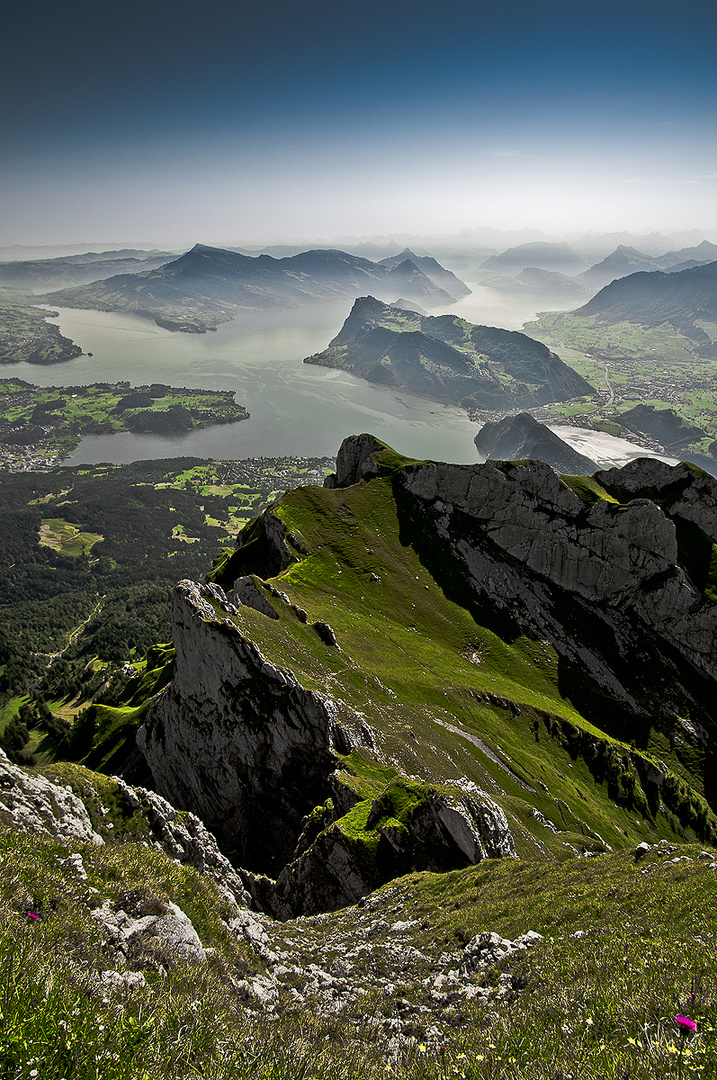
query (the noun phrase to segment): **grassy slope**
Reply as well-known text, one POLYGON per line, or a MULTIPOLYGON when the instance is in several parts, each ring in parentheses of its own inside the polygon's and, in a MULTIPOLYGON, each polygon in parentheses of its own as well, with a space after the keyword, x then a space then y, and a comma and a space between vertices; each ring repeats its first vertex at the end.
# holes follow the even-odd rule
MULTIPOLYGON (((325 969, 354 953, 367 969, 351 977, 364 990, 354 1006, 331 1017, 292 998, 288 970, 275 1013, 251 1013, 235 984, 263 966, 225 931, 223 899, 206 879, 147 847, 143 822, 121 811, 110 780, 66 763, 42 771, 85 794, 96 826, 113 842, 100 849, 79 845, 90 878, 84 884, 57 860, 79 847, 0 830, 0 961, 3 977, 0 1053, 3 1080, 29 1080, 31 1067, 41 1076, 87 1080, 181 1080, 199 1075, 240 1080, 374 1080, 382 1076, 430 1080, 625 1080, 712 1075, 717 1065, 715 970, 717 871, 695 846, 657 849, 636 865, 630 851, 565 861, 564 840, 585 843, 594 828, 616 848, 670 829, 675 820, 661 814, 656 824, 616 807, 606 780, 601 784, 562 745, 560 722, 588 727, 557 691, 555 654, 540 642, 521 641, 511 648, 479 627, 441 593, 409 547, 402 546, 388 479, 344 490, 298 489, 275 508, 307 555, 274 580, 310 617, 333 625, 342 651, 329 648, 284 605, 269 597, 281 617, 274 622, 245 607, 237 621, 272 660, 338 699, 347 717, 359 710, 379 733, 383 751, 402 773, 418 772, 430 779, 469 776, 495 795, 512 818, 522 859, 493 861, 449 874, 412 874, 381 889, 365 906, 268 927, 270 947, 303 970, 313 962, 325 969), (398 1057, 379 1024, 406 1013, 406 1003, 425 999, 428 969, 420 959, 387 991, 372 983, 397 922, 408 926, 405 951, 432 956, 462 948, 474 934, 490 929, 510 938, 531 929, 546 935, 541 945, 476 976, 484 986, 507 985, 505 999, 457 1005, 442 1044, 423 1035, 420 1023, 398 1057), (206 968, 146 972, 148 986, 132 994, 100 995, 93 989, 92 972, 119 964, 103 950, 89 908, 131 890, 180 904, 216 955, 206 968), (673 1018, 680 1013, 696 1018, 699 1035, 680 1041, 673 1018), (540 808, 563 832, 537 827, 529 808, 540 808), (488 743, 505 768, 488 758, 468 736, 488 743)), ((363 750, 345 761, 347 782, 368 800, 386 795, 397 777, 363 750)))
POLYGON ((19 835, 0 826, 0 962, 3 988, 0 1033, 0 1074, 4 1080, 28 1080, 33 1074, 57 1080, 182 1080, 199 1076, 220 1080, 375 1080, 383 1076, 440 1080, 612 1080, 712 1076, 717 1065, 715 965, 717 870, 697 847, 657 848, 637 864, 629 853, 557 864, 503 860, 448 874, 412 874, 382 889, 365 905, 313 919, 266 926, 270 947, 296 968, 279 968, 279 1005, 269 1013, 249 1011, 238 982, 265 968, 247 946, 227 932, 227 904, 207 878, 147 847, 143 821, 120 810, 109 781, 67 765, 47 770, 82 793, 109 842, 103 848, 19 835), (205 967, 177 965, 158 971, 150 954, 133 958, 132 969, 144 971, 147 985, 131 993, 98 990, 97 972, 124 968, 121 958, 106 948, 90 911, 108 898, 122 904, 125 897, 146 898, 153 904, 177 903, 189 915, 204 945, 217 950, 205 967), (423 984, 441 953, 456 956, 473 935, 489 929, 511 939, 530 929, 545 935, 540 944, 465 979, 484 987, 506 986, 504 997, 444 1006, 448 1033, 436 1044, 422 1015, 397 1054, 383 1024, 430 998, 423 984), (291 992, 311 963, 329 971, 350 956, 355 1003, 331 1015, 291 992), (675 1015, 694 1017, 700 1033, 684 1043, 677 1035, 675 1015), (62 859, 79 849, 89 878, 84 883, 62 859), (400 979, 385 966, 392 940, 401 942, 400 979))
MULTIPOLYGON (((304 685, 329 692, 338 702, 349 727, 358 713, 377 734, 380 752, 400 773, 436 784, 467 777, 491 794, 508 813, 520 854, 565 857, 577 848, 594 846, 597 836, 615 848, 660 835, 693 836, 668 809, 652 818, 627 747, 606 737, 581 717, 558 692, 556 653, 545 643, 519 639, 512 647, 478 625, 464 609, 447 599, 410 546, 403 546, 389 479, 380 479, 346 489, 301 488, 287 495, 273 509, 285 524, 300 558, 273 582, 309 615, 304 626, 283 603, 272 601, 278 621, 243 607, 235 621, 273 663, 293 670, 304 685), (597 776, 580 754, 570 753, 567 735, 576 728, 602 743, 608 762, 597 776), (341 651, 324 646, 310 623, 327 621, 335 631, 341 651), (556 824, 559 834, 536 822, 534 809, 556 824)), ((692 799, 697 814, 706 808, 698 795, 683 786, 679 799, 692 799)))

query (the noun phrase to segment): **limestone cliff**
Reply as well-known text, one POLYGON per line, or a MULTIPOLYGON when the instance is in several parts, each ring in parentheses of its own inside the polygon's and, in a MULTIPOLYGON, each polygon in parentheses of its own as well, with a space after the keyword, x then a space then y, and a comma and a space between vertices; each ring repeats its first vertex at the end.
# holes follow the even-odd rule
POLYGON ((156 700, 138 737, 160 792, 177 804, 198 814, 218 838, 224 850, 234 863, 267 873, 278 872, 290 854, 303 817, 325 797, 326 778, 336 765, 336 750, 351 745, 338 722, 336 706, 328 695, 305 689, 289 669, 280 669, 267 661, 257 646, 246 638, 230 618, 237 611, 218 586, 181 582, 175 592, 173 607, 174 644, 177 650, 176 673, 171 684, 156 700))
MULTIPOLYGON (((303 686, 290 670, 271 665, 235 622, 238 608, 218 586, 181 582, 174 593, 173 618, 177 656, 174 681, 153 703, 138 738, 159 790, 177 805, 197 813, 217 837, 224 851, 238 867, 261 908, 282 918, 350 904, 398 872, 421 866, 444 870, 515 852, 504 812, 482 791, 411 789, 402 822, 386 823, 380 801, 370 803, 375 820, 367 827, 379 829, 382 849, 377 860, 367 856, 365 841, 351 836, 343 826, 343 814, 359 801, 335 770, 341 754, 347 754, 357 745, 373 746, 373 734, 359 715, 339 718, 339 706, 329 695, 303 686), (319 836, 307 832, 307 818, 332 793, 319 836)), ((279 619, 257 584, 243 578, 231 596, 269 618, 279 619)), ((288 597, 277 590, 265 590, 281 607, 288 608, 288 597)), ((328 644, 325 624, 314 623, 318 638, 328 644)))
MULTIPOLYGON (((578 702, 599 725, 618 732, 626 721, 636 727, 656 716, 668 729, 677 717, 692 713, 712 728, 710 700, 717 674, 717 612, 710 584, 712 545, 717 539, 717 480, 690 465, 669 466, 651 459, 638 459, 623 468, 597 474, 595 480, 569 484, 542 461, 461 466, 435 463, 409 465, 393 472, 393 486, 406 532, 438 583, 469 606, 475 617, 505 635, 524 633, 552 642, 562 660, 561 675, 565 694, 578 702)), ((346 439, 337 458, 337 475, 327 483, 347 486, 380 473, 382 458, 369 435, 346 439)))

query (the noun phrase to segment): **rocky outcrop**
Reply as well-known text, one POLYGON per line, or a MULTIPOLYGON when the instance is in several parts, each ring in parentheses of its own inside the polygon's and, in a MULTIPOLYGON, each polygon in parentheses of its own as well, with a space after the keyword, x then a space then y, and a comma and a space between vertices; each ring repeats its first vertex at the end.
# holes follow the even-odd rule
POLYGON ((113 777, 114 781, 122 795, 125 803, 132 811, 139 811, 145 819, 157 846, 176 861, 193 867, 213 880, 227 900, 233 904, 248 905, 250 898, 243 885, 241 879, 228 860, 219 850, 215 837, 195 814, 188 812, 180 812, 170 803, 156 792, 140 787, 131 787, 118 777, 113 777))
POLYGON ((21 767, 11 764, 5 753, 0 749, 0 820, 24 831, 47 834, 66 841, 101 845, 105 842, 93 827, 86 807, 70 788, 50 781, 21 767))
POLYGON ((174 681, 153 703, 137 738, 160 792, 181 808, 192 809, 216 835, 222 848, 234 864, 267 873, 278 872, 291 854, 304 816, 327 797, 327 778, 335 766, 337 748, 351 748, 351 739, 340 727, 335 703, 328 695, 303 688, 291 671, 269 664, 256 644, 247 639, 232 618, 232 606, 219 586, 181 582, 174 593, 173 630, 177 657, 174 681))
POLYGON ((205 963, 207 954, 195 929, 185 913, 174 903, 163 904, 151 903, 149 911, 140 903, 131 915, 123 907, 108 900, 93 911, 93 916, 100 924, 103 934, 115 951, 131 962, 138 962, 149 954, 155 963, 165 967, 177 963, 205 963))
MULTIPOLYGON (((93 782, 91 773, 77 766, 78 782, 74 791, 69 781, 55 781, 30 769, 13 765, 0 749, 0 821, 15 830, 43 834, 74 845, 92 844, 98 846, 123 834, 122 824, 117 829, 93 782), (93 818, 88 807, 93 807, 93 818)), ((239 876, 226 857, 220 852, 215 838, 195 814, 179 811, 159 794, 141 787, 130 786, 121 777, 112 777, 110 782, 116 793, 121 816, 134 819, 141 816, 147 844, 163 852, 177 862, 189 865, 213 880, 231 906, 246 906, 250 900, 239 876)), ((87 878, 81 852, 75 850, 62 862, 83 880, 87 878)), ((130 835, 136 836, 136 829, 131 828, 130 835)), ((108 782, 105 777, 102 784, 105 789, 108 782)))
POLYGON ((277 918, 286 919, 299 914, 310 915, 354 903, 393 877, 419 869, 442 871, 477 864, 485 859, 515 856, 514 840, 503 810, 484 792, 474 789, 471 793, 430 791, 400 823, 386 819, 381 798, 374 800, 366 825, 366 835, 351 835, 340 817, 285 866, 277 880, 244 874, 244 879, 257 905, 277 918))
POLYGON ((451 516, 462 515, 505 555, 559 586, 599 603, 637 591, 651 578, 663 574, 678 561, 675 528, 655 504, 646 499, 633 500, 625 506, 599 499, 589 508, 548 465, 537 460, 521 464, 506 463, 480 467, 433 464, 400 474, 401 490, 430 507, 439 515, 437 521, 448 536, 451 516))
POLYGON ((498 963, 515 953, 523 951, 540 943, 543 939, 542 935, 531 930, 514 940, 503 938, 495 932, 486 931, 475 935, 464 949, 459 969, 461 974, 466 975, 473 974, 478 970, 498 963))
MULTIPOLYGON (((422 800, 403 828, 381 827, 377 856, 370 853, 364 838, 357 839, 344 829, 341 818, 356 800, 332 778, 338 755, 348 753, 356 741, 371 746, 373 738, 360 717, 351 733, 339 724, 337 705, 328 695, 305 689, 291 672, 268 663, 256 645, 243 634, 233 617, 238 611, 218 586, 181 582, 175 593, 173 617, 177 659, 173 683, 154 700, 137 740, 160 791, 176 805, 196 812, 215 834, 260 908, 282 918, 298 913, 314 913, 351 903, 399 872, 426 865, 444 869, 478 862, 485 857, 514 854, 513 840, 503 811, 484 793, 435 794, 422 800), (318 834, 306 838, 305 817, 332 792, 337 808, 318 834)), ((264 599, 255 582, 251 587, 244 580, 240 592, 261 612, 264 599)), ((171 844, 174 820, 162 798, 163 834, 171 844)), ((152 818, 156 796, 134 789, 152 818)), ((176 840, 186 859, 192 844, 182 835, 176 840)), ((337 647, 334 631, 321 637, 327 647, 337 647)), ((378 803, 375 822, 369 819, 368 830, 382 822, 378 803)))
POLYGON ((324 482, 324 486, 328 488, 346 487, 358 482, 362 479, 368 479, 381 473, 381 467, 374 461, 373 456, 387 449, 386 445, 368 433, 356 436, 350 436, 343 440, 337 456, 337 472, 329 475, 324 482))
POLYGON ((637 498, 648 498, 657 504, 678 528, 687 523, 697 526, 712 542, 717 542, 717 480, 700 469, 685 463, 672 466, 653 458, 641 458, 632 461, 622 467, 598 473, 595 478, 622 503, 637 498))

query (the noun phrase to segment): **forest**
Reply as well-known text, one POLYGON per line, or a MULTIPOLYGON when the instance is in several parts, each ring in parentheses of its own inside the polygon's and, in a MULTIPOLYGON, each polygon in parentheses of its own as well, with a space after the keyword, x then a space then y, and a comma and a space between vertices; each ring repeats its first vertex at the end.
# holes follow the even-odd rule
POLYGON ((66 704, 76 698, 79 704, 95 698, 134 675, 151 646, 170 639, 170 603, 173 586, 182 578, 203 579, 224 547, 232 547, 240 527, 288 487, 321 482, 334 463, 329 459, 290 458, 216 462, 185 459, 52 469, 46 472, 0 473, 0 733, 8 753, 28 741, 20 727, 39 723, 51 731, 53 714, 67 717, 76 710, 66 704))

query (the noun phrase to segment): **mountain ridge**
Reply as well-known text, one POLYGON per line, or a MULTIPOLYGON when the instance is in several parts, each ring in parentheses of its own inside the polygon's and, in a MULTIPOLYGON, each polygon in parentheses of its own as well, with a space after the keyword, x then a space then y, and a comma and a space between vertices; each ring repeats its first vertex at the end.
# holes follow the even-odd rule
POLYGON ((352 299, 371 288, 392 300, 400 296, 429 305, 450 305, 456 298, 435 282, 411 259, 404 259, 395 266, 388 266, 332 249, 315 249, 278 259, 268 255, 251 256, 198 243, 193 248, 157 269, 134 275, 120 275, 76 289, 65 289, 52 293, 52 302, 67 306, 130 311, 152 318, 165 328, 190 332, 204 332, 243 313, 352 299))
POLYGON ((582 316, 597 315, 600 322, 608 324, 624 321, 633 322, 648 327, 670 322, 682 330, 707 340, 707 335, 694 325, 700 319, 714 322, 717 318, 717 261, 671 273, 660 271, 641 271, 618 279, 605 286, 586 304, 573 313, 582 316))
POLYGON ((367 433, 344 441, 326 487, 291 491, 240 534, 236 550, 215 565, 210 585, 181 582, 175 596, 176 665, 172 681, 149 706, 137 740, 163 797, 199 810, 260 907, 280 918, 353 902, 399 871, 467 865, 499 850, 535 859, 618 846, 681 829, 717 837, 714 783, 708 765, 717 744, 710 704, 717 675, 717 615, 710 567, 717 482, 693 468, 645 460, 589 478, 560 476, 540 461, 463 466, 405 460, 367 433), (547 843, 540 815, 553 819, 560 799, 566 824, 547 843), (578 767, 574 784, 557 778, 569 759, 578 767))
POLYGON ((593 388, 544 345, 519 332, 474 325, 453 315, 425 316, 387 305, 372 296, 357 298, 342 328, 324 351, 306 358, 304 363, 347 370, 368 380, 414 392, 430 399, 461 404, 468 408, 489 409, 532 405, 594 393, 593 388))

